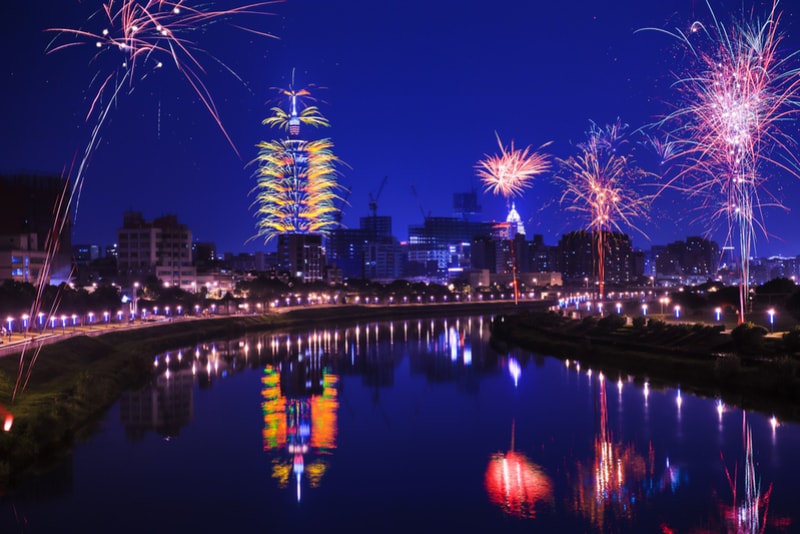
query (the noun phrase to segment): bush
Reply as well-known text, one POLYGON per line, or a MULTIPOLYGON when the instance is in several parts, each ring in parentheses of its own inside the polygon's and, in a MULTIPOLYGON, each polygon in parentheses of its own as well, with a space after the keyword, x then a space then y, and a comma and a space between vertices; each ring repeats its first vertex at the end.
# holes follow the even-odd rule
POLYGON ((661 332, 666 329, 666 323, 660 319, 651 318, 648 322, 648 328, 656 332, 661 332))
POLYGON ((635 329, 640 330, 644 329, 647 323, 647 321, 646 317, 642 316, 638 316, 634 318, 633 317, 632 324, 634 328, 635 329))
POLYGON ((597 324, 598 328, 604 332, 612 332, 621 328, 626 325, 626 319, 622 316, 614 314, 610 314, 600 319, 597 324))
POLYGON ((767 333, 766 329, 751 322, 747 322, 740 325, 733 329, 731 333, 731 339, 737 353, 744 354, 755 354, 763 350, 764 338, 767 333))
POLYGON ((789 355, 793 354, 800 353, 800 326, 795 326, 790 330, 783 335, 782 340, 783 340, 784 348, 789 355))

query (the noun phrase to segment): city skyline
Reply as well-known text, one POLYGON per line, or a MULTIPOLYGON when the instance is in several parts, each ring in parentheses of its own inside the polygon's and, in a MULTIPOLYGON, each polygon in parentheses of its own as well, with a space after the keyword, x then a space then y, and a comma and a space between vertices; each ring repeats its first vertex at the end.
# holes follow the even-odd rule
MULTIPOLYGON (((636 30, 688 28, 694 20, 710 21, 706 3, 683 0, 644 6, 632 0, 606 5, 582 1, 561 5, 517 5, 509 0, 485 9, 455 5, 389 2, 370 7, 350 2, 318 5, 307 0, 291 0, 267 7, 274 15, 257 24, 280 39, 238 32, 209 33, 202 46, 211 55, 204 78, 237 154, 187 84, 165 71, 143 81, 120 98, 89 165, 74 224, 74 243, 111 244, 126 210, 142 211, 146 219, 172 213, 194 230, 196 240, 215 242, 219 251, 252 252, 266 248, 255 236, 250 195, 258 142, 271 134, 261 122, 268 114, 275 87, 285 86, 295 67, 298 86, 317 84, 321 108, 331 122, 330 135, 344 166, 339 182, 351 190, 342 223, 356 229, 378 191, 377 214, 393 216, 393 234, 405 240, 409 225, 421 224, 423 215, 452 216, 452 194, 477 189, 483 220, 506 220, 506 201, 483 192, 474 168, 479 159, 496 148, 496 135, 521 147, 551 143, 547 150, 559 159, 571 156, 593 121, 601 126, 619 118, 634 131, 654 122, 676 97, 670 86, 682 64, 678 44, 662 33, 636 30)), ((92 96, 91 81, 98 68, 86 47, 44 54, 53 35, 46 28, 92 26, 88 16, 100 3, 45 1, 14 5, 2 24, 3 112, 13 133, 0 150, 0 174, 32 173, 57 174, 68 170, 84 147, 90 126, 84 120, 92 96)), ((650 239, 629 232, 641 249, 703 234, 723 245, 726 227, 707 234, 707 213, 670 193, 659 199, 641 227, 650 239)), ((586 226, 559 205, 560 191, 551 176, 533 179, 531 189, 514 201, 529 234, 543 234, 546 243, 556 243, 559 235, 586 226)), ((800 207, 800 180, 786 173, 770 178, 770 190, 791 212, 769 207, 764 213, 769 240, 759 233, 754 256, 800 254, 800 238, 790 233, 800 207)), ((798 49, 799 32, 790 6, 781 4, 784 57, 798 49)), ((721 21, 742 15, 741 2, 720 1, 710 4, 721 21)), ((759 16, 766 14, 771 1, 747 4, 759 16)), ((643 155, 641 164, 654 172, 655 158, 643 155)))

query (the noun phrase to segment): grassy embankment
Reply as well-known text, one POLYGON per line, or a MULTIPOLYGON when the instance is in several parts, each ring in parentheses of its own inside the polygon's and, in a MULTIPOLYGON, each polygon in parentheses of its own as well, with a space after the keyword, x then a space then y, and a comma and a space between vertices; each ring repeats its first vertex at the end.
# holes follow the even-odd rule
MULTIPOLYGON (((19 355, 10 355, 0 358, 0 403, 13 413, 14 420, 11 432, 0 432, 0 484, 12 481, 25 473, 37 470, 69 450, 75 441, 92 432, 92 426, 125 391, 142 386, 149 381, 153 374, 152 358, 158 352, 213 339, 231 339, 252 332, 298 327, 309 328, 322 324, 329 327, 361 320, 371 321, 429 316, 497 313, 514 309, 512 302, 377 307, 345 306, 300 309, 286 313, 261 316, 235 316, 159 323, 142 329, 112 330, 101 335, 68 337, 61 341, 42 347, 25 390, 12 403, 11 399, 20 361, 19 355)), ((23 360, 30 362, 33 353, 30 349, 23 360)), ((544 305, 540 302, 527 304, 541 309, 544 305)))
POLYGON ((603 372, 614 379, 630 375, 640 382, 647 380, 654 386, 680 387, 684 391, 711 398, 721 398, 725 404, 774 414, 781 420, 800 422, 800 359, 797 354, 786 354, 782 338, 766 337, 755 347, 735 346, 731 336, 714 327, 700 324, 666 324, 657 320, 647 325, 623 326, 611 320, 597 321, 594 317, 581 320, 567 318, 554 313, 518 314, 498 316, 493 325, 493 342, 521 347, 525 349, 566 359, 577 360, 583 365, 603 372))

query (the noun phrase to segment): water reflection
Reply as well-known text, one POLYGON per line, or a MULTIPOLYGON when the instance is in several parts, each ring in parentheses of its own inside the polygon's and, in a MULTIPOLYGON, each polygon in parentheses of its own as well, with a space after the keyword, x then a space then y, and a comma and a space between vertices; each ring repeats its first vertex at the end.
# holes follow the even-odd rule
POLYGON ((310 488, 318 488, 328 466, 323 456, 331 454, 336 447, 338 396, 338 377, 321 364, 322 355, 306 351, 302 356, 276 365, 266 365, 262 379, 262 409, 264 416, 263 440, 264 450, 278 453, 285 448, 286 454, 275 454, 272 460, 272 475, 282 489, 288 487, 290 476, 294 480, 297 500, 301 501, 302 487, 302 475, 306 475, 310 488))
POLYGON ((504 453, 495 453, 490 460, 485 475, 485 486, 491 502, 501 508, 506 514, 520 518, 535 518, 537 507, 553 501, 553 486, 551 480, 540 466, 533 463, 522 453, 514 450, 514 425, 512 421, 512 437, 510 450, 504 453))
MULTIPOLYGON (((148 389, 124 395, 119 412, 128 438, 140 441, 148 431, 171 438, 192 422, 206 388, 241 373, 257 377, 263 418, 260 429, 263 451, 256 451, 265 465, 257 472, 272 490, 304 504, 296 509, 315 510, 334 493, 357 490, 341 483, 361 469, 338 447, 340 433, 382 439, 388 453, 408 462, 408 469, 426 462, 420 450, 447 450, 469 474, 450 473, 442 478, 457 480, 451 487, 441 484, 447 495, 480 491, 481 504, 498 516, 530 523, 530 527, 548 529, 566 518, 572 528, 580 522, 580 531, 664 532, 718 532, 755 533, 784 528, 790 522, 767 514, 773 483, 760 487, 748 424, 742 440, 748 450, 741 468, 724 466, 731 484, 729 492, 719 463, 722 447, 732 458, 730 433, 740 448, 738 426, 732 423, 737 407, 629 377, 609 378, 575 360, 560 362, 519 351, 497 353, 488 344, 489 332, 480 318, 360 323, 349 328, 263 334, 237 340, 202 344, 156 355, 153 364, 161 372, 148 389), (661 506, 687 499, 705 500, 703 509, 676 521, 682 510, 660 515, 661 506), (506 449, 508 426, 496 417, 518 400, 526 410, 515 412, 509 450, 486 457, 487 452, 506 449), (521 434, 528 429, 543 437, 540 448, 515 447, 515 430, 521 434), (713 443, 711 458, 691 449, 703 443, 713 443), (466 403, 451 398, 452 390, 475 401, 466 403), (366 417, 358 408, 371 403, 375 409, 366 417), (501 434, 501 444, 487 444, 493 435, 501 434), (455 388, 435 387, 445 383, 455 388)), ((402 496, 404 509, 413 510, 419 503, 402 496)), ((775 451, 777 420, 771 419, 771 429, 775 451)))
POLYGON ((605 528, 607 521, 616 524, 631 521, 634 516, 636 503, 642 501, 647 489, 654 486, 648 482, 654 478, 654 452, 651 446, 647 460, 630 444, 615 442, 609 426, 606 393, 606 381, 601 373, 595 383, 598 389, 596 421, 597 425, 593 446, 594 458, 588 462, 577 461, 570 485, 572 489, 571 501, 573 509, 601 531, 605 528))
POLYGON ((190 423, 194 415, 194 383, 203 389, 248 369, 262 369, 261 386, 263 421, 262 439, 264 451, 271 455, 272 477, 282 489, 294 488, 299 502, 304 482, 311 489, 319 487, 336 447, 340 376, 359 375, 363 385, 371 389, 373 403, 380 406, 380 391, 394 386, 396 369, 407 356, 412 374, 424 375, 431 382, 451 381, 465 385, 464 391, 477 394, 479 381, 475 374, 496 373, 496 356, 491 350, 481 350, 477 356, 473 354, 473 340, 486 344, 489 334, 482 317, 458 319, 357 324, 349 328, 312 330, 304 333, 278 333, 237 340, 206 343, 156 355, 152 363, 159 373, 149 386, 139 391, 124 394, 120 402, 120 417, 129 440, 139 441, 151 430, 167 438, 177 436, 182 428, 190 423), (402 343, 416 343, 418 349, 410 354, 405 349, 393 350, 398 332, 402 332, 402 343))

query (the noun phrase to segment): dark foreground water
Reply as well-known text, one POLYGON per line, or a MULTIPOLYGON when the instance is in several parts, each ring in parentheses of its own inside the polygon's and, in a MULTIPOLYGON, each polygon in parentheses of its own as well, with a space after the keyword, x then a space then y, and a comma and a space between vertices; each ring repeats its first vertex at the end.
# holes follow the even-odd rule
POLYGON ((163 372, 150 389, 125 395, 110 411, 95 435, 48 475, 29 482, 0 499, 0 532, 160 533, 193 532, 436 532, 640 532, 665 533, 738 532, 791 532, 800 530, 800 427, 669 389, 663 390, 619 376, 603 376, 573 362, 519 352, 499 353, 489 347, 488 318, 365 323, 345 329, 272 334, 157 354, 153 363, 163 372))

